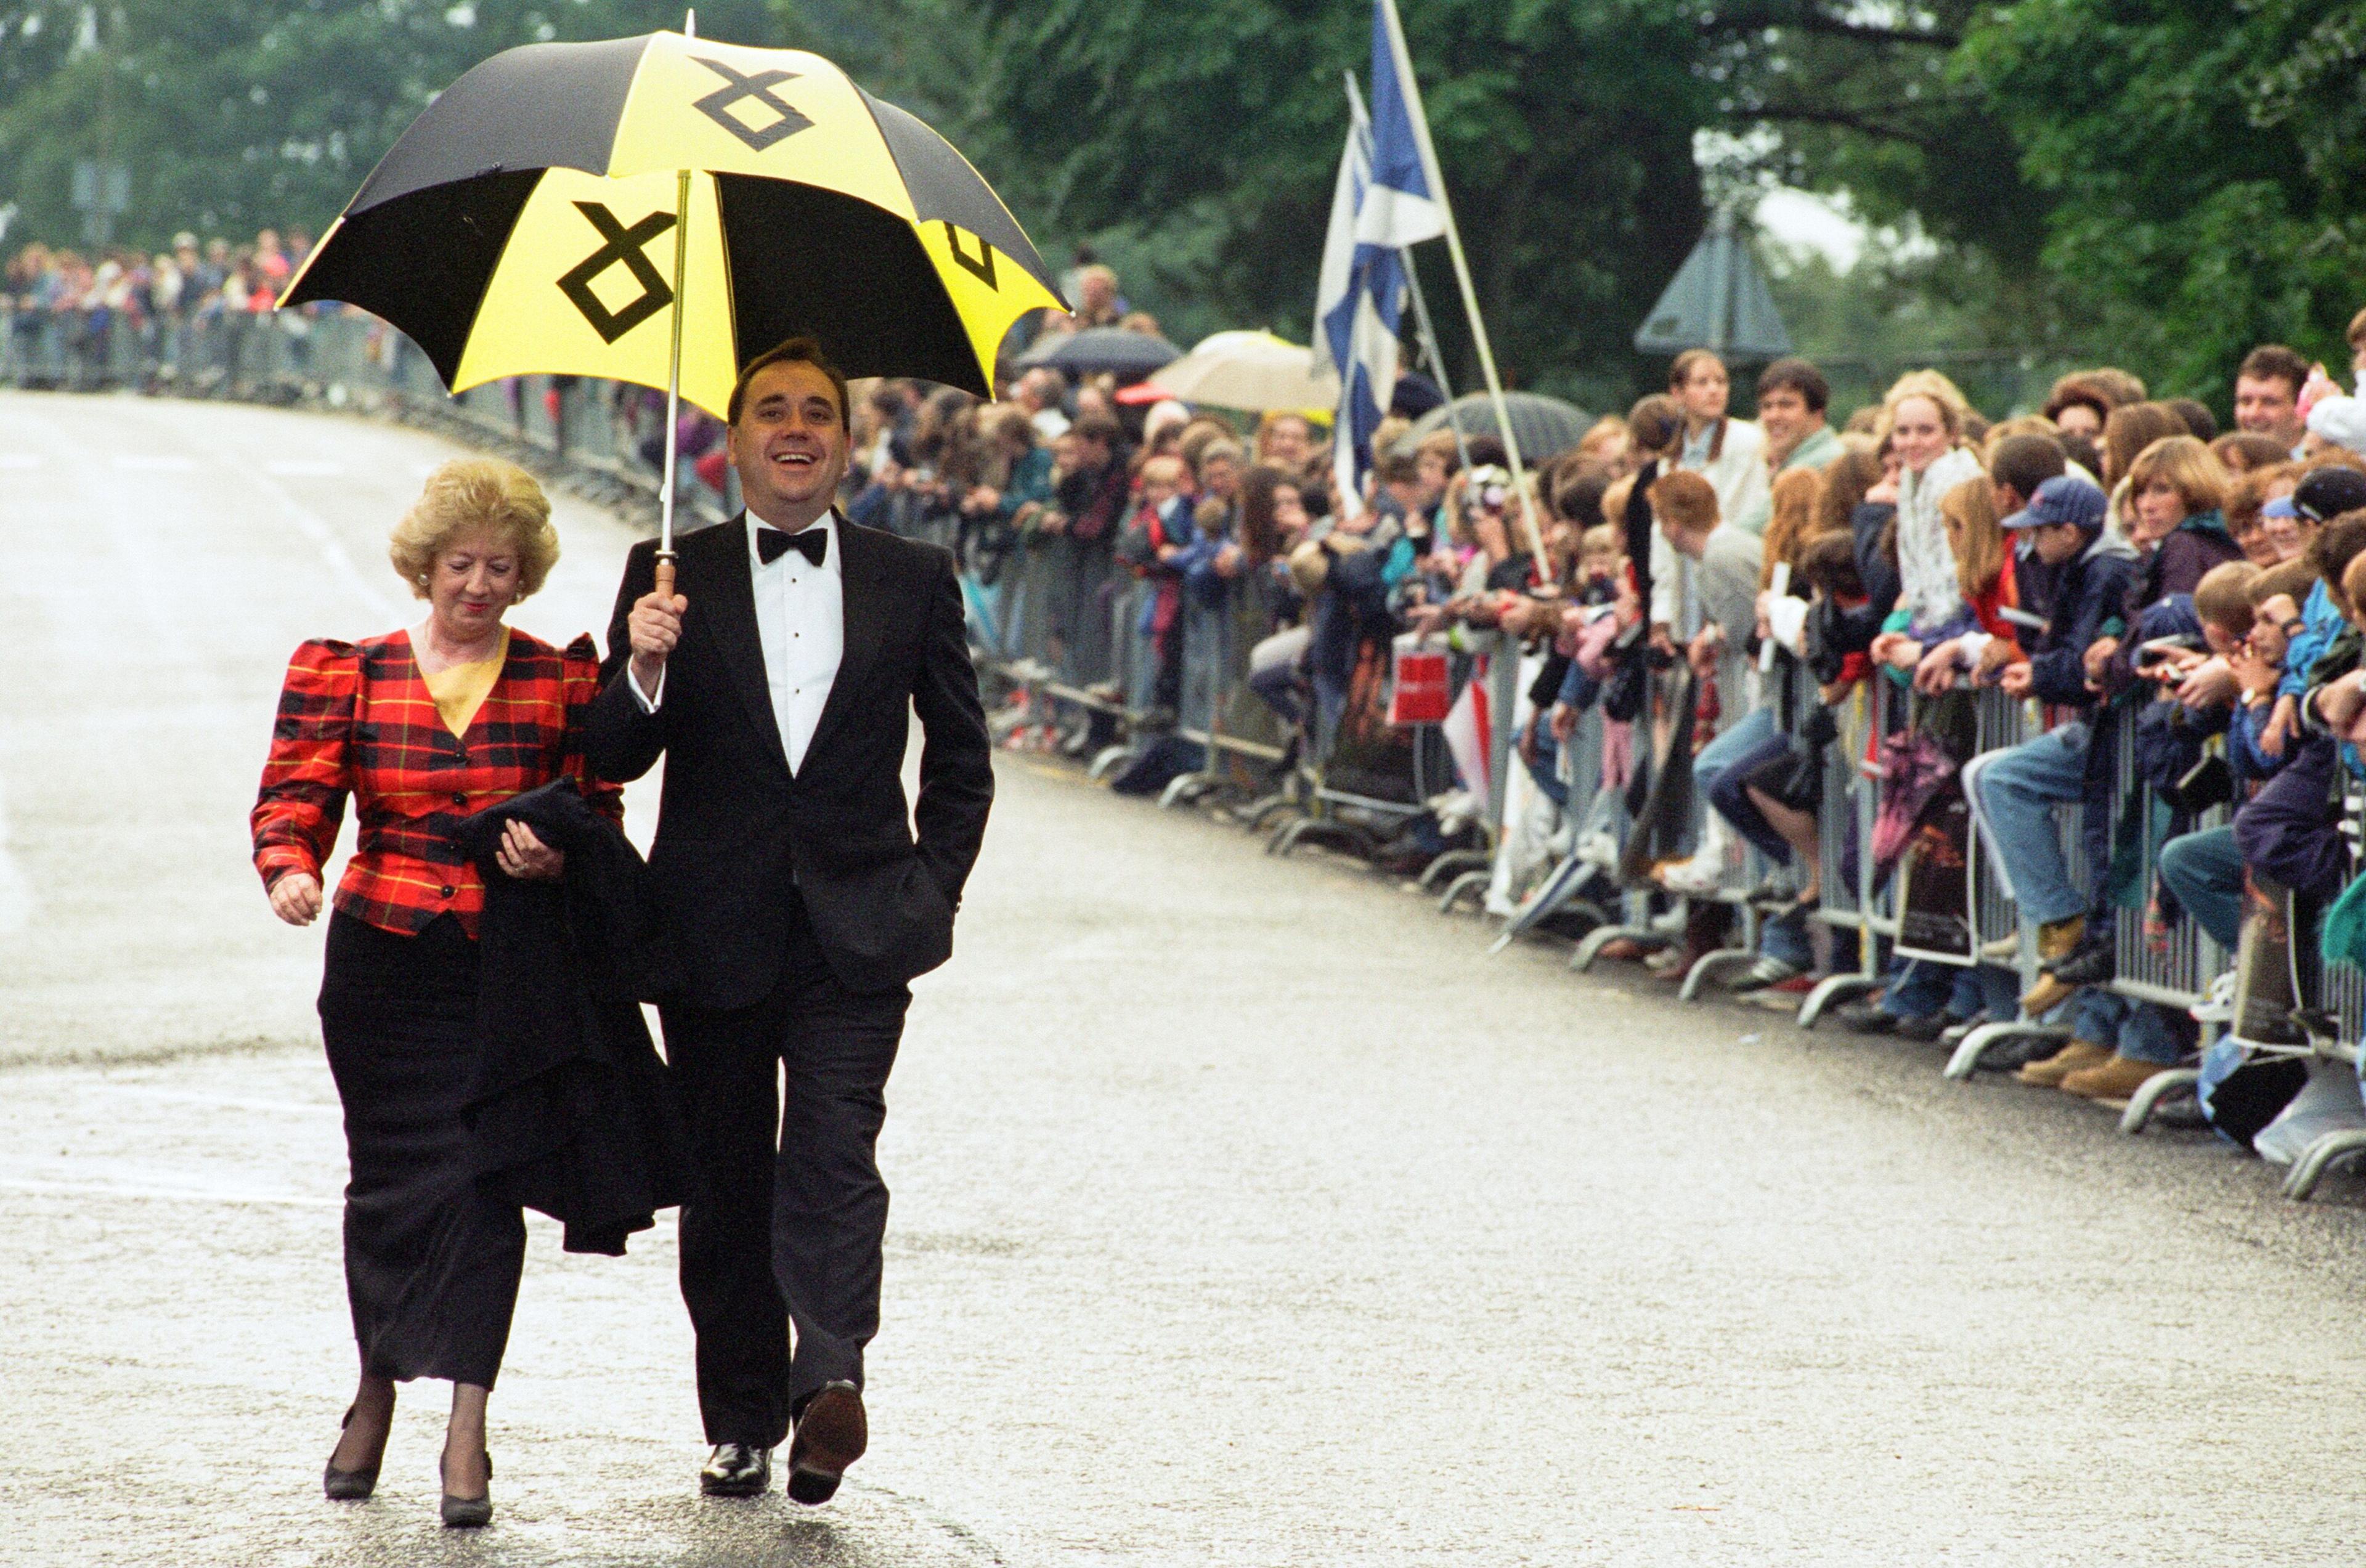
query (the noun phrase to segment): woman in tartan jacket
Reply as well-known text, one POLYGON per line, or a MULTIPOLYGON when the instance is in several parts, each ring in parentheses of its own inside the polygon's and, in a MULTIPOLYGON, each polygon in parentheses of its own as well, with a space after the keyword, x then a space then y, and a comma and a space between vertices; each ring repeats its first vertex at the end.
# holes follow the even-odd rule
MULTIPOLYGON (((465 818, 560 776, 573 777, 595 807, 621 819, 620 793, 588 777, 580 750, 581 714, 599 691, 596 649, 587 635, 561 650, 503 625, 508 609, 539 588, 558 554, 546 498, 525 471, 492 458, 463 458, 438 468, 392 536, 390 558, 430 613, 419 626, 357 643, 309 640, 292 657, 252 824, 255 862, 276 915, 300 927, 322 912, 322 873, 352 797, 359 840, 334 895, 319 1008, 328 1058, 343 1102, 351 1167, 344 1227, 348 1293, 361 1359, 361 1382, 323 1480, 331 1498, 369 1496, 392 1419, 396 1382, 426 1376, 456 1385, 442 1464, 445 1522, 479 1525, 490 1517, 483 1412, 507 1340, 523 1261, 525 1231, 517 1204, 495 1201, 470 1176, 462 1113, 476 1055, 477 929, 485 886, 456 840, 465 818)), ((499 856, 504 874, 530 880, 561 875, 564 857, 513 821, 499 856)))

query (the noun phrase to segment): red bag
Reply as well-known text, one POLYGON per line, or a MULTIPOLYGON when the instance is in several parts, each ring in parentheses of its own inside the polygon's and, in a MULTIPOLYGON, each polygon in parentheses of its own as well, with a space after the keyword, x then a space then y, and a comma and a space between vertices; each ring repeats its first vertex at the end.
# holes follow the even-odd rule
POLYGON ((1387 722, 1395 726, 1442 725, 1450 711, 1452 695, 1448 654, 1442 649, 1430 649, 1401 643, 1392 648, 1392 682, 1387 722))

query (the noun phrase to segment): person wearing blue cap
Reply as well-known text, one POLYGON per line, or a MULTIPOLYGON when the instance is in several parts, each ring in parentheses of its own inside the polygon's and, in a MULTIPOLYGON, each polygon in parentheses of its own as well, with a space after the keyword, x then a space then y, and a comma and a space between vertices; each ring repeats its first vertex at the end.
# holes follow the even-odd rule
MULTIPOLYGON (((2082 717, 2066 722, 2020 746, 1976 757, 1964 772, 1965 786, 1999 877, 2024 917, 2037 923, 2040 961, 2056 964, 2076 953, 2083 938, 2088 898, 2074 886, 2061 849, 2056 807, 2089 802, 2085 852, 2096 867, 2106 863, 2108 810, 2090 761, 2092 732, 2082 717)), ((2037 559, 2058 575, 2045 626, 2030 647, 2028 660, 2007 667, 2000 682, 2006 694, 2085 712, 2098 701, 2085 676, 2085 651, 2101 638, 2121 635, 2124 596, 2137 566, 2135 548, 2107 525, 2109 502, 2101 490, 2083 478, 2065 473, 2044 480, 2025 508, 2002 520, 2005 530, 2025 536, 2037 559)), ((2055 982, 2049 974, 2024 1006, 2042 1011, 2068 995, 2048 996, 2055 982)), ((2110 1057, 2109 1048, 2088 1044, 2099 1061, 2110 1057)))

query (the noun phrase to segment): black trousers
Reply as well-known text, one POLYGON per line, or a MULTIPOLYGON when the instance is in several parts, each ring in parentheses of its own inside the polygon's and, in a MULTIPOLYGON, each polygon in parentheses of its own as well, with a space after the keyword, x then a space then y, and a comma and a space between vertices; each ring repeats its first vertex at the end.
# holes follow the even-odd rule
POLYGON ((851 992, 832 974, 799 911, 779 987, 756 1007, 727 1012, 681 1007, 660 1010, 667 1046, 700 1169, 693 1198, 680 1212, 681 1288, 695 1330, 698 1393, 707 1441, 775 1448, 786 1438, 793 1413, 828 1381, 862 1382, 863 1349, 877 1331, 888 1191, 875 1163, 875 1145, 884 1116, 884 1090, 898 1048, 910 996, 907 987, 872 995, 851 992))
POLYGON ((415 937, 388 931, 343 912, 331 916, 319 1010, 327 1055, 343 1106, 351 1176, 345 1195, 344 1235, 349 1302, 364 1373, 401 1381, 427 1378, 492 1387, 502 1359, 519 1289, 526 1236, 520 1207, 491 1196, 470 1172, 463 1109, 476 1061, 477 947, 451 916, 442 916, 415 937))

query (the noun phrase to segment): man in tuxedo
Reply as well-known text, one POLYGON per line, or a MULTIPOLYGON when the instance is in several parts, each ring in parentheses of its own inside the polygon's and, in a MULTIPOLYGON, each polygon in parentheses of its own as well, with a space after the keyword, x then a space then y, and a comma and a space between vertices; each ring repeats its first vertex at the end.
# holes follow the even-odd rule
POLYGON ((712 1454, 700 1477, 708 1495, 751 1495, 769 1486, 772 1451, 793 1429, 788 1493, 801 1503, 825 1502, 867 1443, 862 1351, 876 1331, 887 1195, 873 1154, 914 977, 945 962, 963 886, 978 853, 993 792, 990 745, 970 657, 953 559, 945 550, 848 524, 832 507, 851 449, 845 380, 811 340, 792 340, 751 362, 731 395, 727 446, 747 502, 741 517, 679 538, 677 592, 657 592, 653 541, 631 551, 611 626, 603 690, 587 719, 587 756, 603 777, 630 782, 667 758, 649 871, 682 983, 659 1011, 704 1179, 681 1215, 681 1283, 695 1330, 699 1397, 712 1454), (908 824, 901 774, 912 712, 924 728, 918 797, 908 824))

